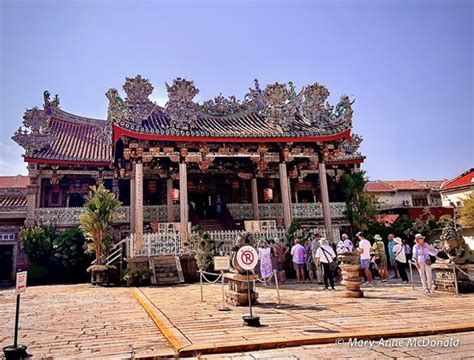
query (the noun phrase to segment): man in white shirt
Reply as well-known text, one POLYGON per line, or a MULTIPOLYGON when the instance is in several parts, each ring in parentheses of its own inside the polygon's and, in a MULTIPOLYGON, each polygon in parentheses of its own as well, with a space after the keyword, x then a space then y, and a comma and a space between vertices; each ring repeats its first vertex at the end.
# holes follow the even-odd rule
POLYGON ((367 279, 367 283, 369 284, 373 284, 372 274, 371 273, 369 268, 370 262, 371 243, 367 240, 362 232, 360 232, 356 235, 359 239, 359 248, 358 250, 360 254, 360 261, 361 267, 364 271, 367 279))

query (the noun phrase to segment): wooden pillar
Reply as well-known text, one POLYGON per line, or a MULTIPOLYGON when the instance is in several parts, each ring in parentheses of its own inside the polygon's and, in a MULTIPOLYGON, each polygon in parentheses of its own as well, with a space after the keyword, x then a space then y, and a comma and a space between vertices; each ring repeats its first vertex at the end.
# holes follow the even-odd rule
POLYGON ((167 186, 166 190, 167 194, 167 221, 170 222, 174 222, 174 206, 173 201, 171 198, 171 193, 173 189, 173 179, 169 178, 168 180, 167 178, 167 186))
POLYGON ((134 168, 134 164, 133 166, 133 173, 130 178, 130 220, 130 232, 133 233, 135 232, 135 189, 134 168))
POLYGON ((187 179, 187 166, 185 162, 181 162, 179 165, 179 187, 180 193, 179 191, 180 199, 180 221, 181 237, 182 241, 186 241, 188 237, 188 202, 187 179))
POLYGON ((290 195, 289 182, 287 172, 287 167, 285 162, 281 162, 279 165, 279 170, 280 186, 282 202, 283 210, 283 217, 285 228, 288 229, 291 224, 292 220, 291 211, 291 200, 290 195))
POLYGON ((322 208, 327 240, 331 243, 333 242, 332 226, 330 206, 329 200, 326 171, 325 163, 319 163, 318 168, 320 184, 322 208))
POLYGON ((135 248, 137 251, 141 251, 143 247, 143 184, 143 165, 140 161, 135 164, 135 181, 134 185, 135 189, 135 197, 134 201, 135 207, 135 248))
POLYGON ((252 178, 251 181, 251 185, 252 205, 254 217, 254 220, 259 220, 260 216, 259 218, 258 198, 258 193, 257 180, 256 178, 252 178))

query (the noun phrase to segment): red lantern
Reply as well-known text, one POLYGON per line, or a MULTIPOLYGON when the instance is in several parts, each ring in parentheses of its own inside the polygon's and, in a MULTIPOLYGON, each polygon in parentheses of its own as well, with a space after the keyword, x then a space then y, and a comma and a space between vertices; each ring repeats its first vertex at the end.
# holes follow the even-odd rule
POLYGON ((264 191, 264 201, 272 201, 273 199, 273 189, 269 188, 265 188, 264 191))
POLYGON ((169 196, 170 196, 171 201, 178 201, 179 199, 179 190, 177 189, 172 189, 170 192, 169 196))

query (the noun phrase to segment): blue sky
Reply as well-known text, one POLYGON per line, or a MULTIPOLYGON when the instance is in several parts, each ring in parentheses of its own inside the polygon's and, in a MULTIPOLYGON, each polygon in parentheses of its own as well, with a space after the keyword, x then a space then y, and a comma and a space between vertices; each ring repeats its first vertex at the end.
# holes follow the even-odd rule
POLYGON ((354 130, 365 138, 361 149, 367 157, 364 167, 372 179, 433 179, 450 178, 474 165, 473 54, 473 1, 206 1, 16 1, 2 0, 1 4, 0 175, 27 173, 21 157, 22 149, 9 138, 20 125, 25 108, 42 105, 42 93, 46 88, 53 94, 59 93, 63 110, 82 115, 106 118, 107 100, 104 94, 110 86, 121 90, 125 77, 139 73, 150 80, 155 88, 153 99, 163 102, 165 95, 164 82, 180 76, 192 79, 200 89, 199 100, 205 100, 221 93, 243 97, 256 77, 264 87, 267 83, 293 81, 298 88, 317 81, 326 85, 331 91, 330 101, 336 102, 343 92, 355 97, 354 130))

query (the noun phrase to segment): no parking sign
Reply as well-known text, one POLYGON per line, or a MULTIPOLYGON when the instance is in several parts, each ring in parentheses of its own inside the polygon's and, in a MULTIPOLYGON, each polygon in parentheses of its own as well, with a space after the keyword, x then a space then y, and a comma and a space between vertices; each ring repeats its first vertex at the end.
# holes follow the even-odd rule
POLYGON ((237 255, 237 261, 241 268, 248 271, 254 269, 258 262, 258 254, 256 249, 251 246, 247 245, 245 245, 238 250, 237 255))

